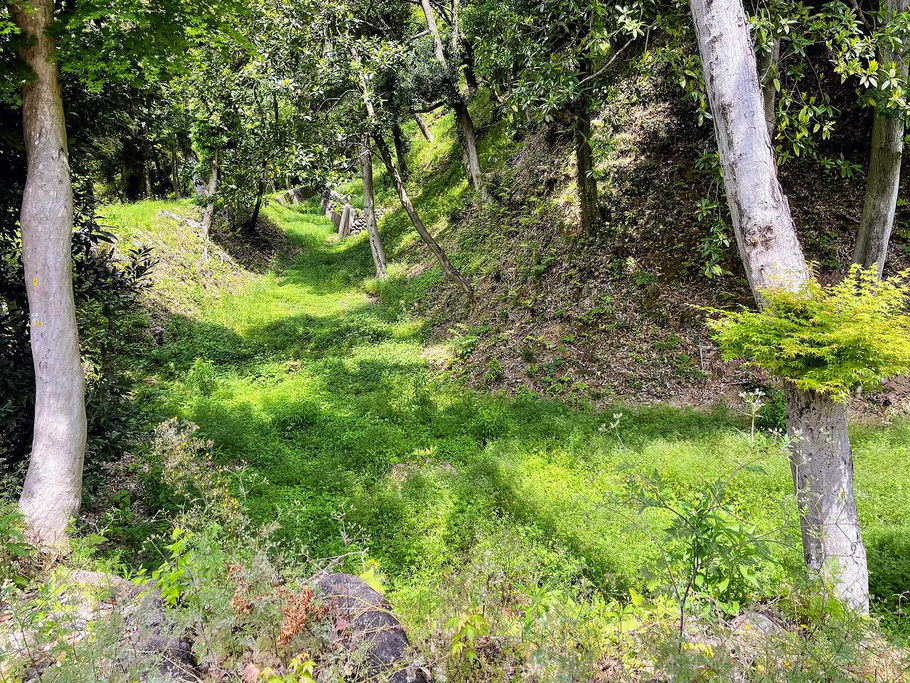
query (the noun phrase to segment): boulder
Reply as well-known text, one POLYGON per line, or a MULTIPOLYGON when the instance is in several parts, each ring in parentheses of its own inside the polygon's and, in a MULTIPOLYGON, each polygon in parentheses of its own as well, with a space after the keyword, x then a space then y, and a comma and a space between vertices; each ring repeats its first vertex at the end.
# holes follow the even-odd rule
POLYGON ((409 660, 411 650, 406 633, 397 618, 392 614, 390 606, 386 599, 359 577, 344 573, 327 573, 318 578, 315 584, 317 592, 327 605, 330 618, 334 619, 334 630, 339 643, 352 651, 359 650, 365 654, 365 669, 361 678, 370 679, 385 675, 390 683, 428 683, 430 679, 426 671, 409 660))
MULTIPOLYGON (((192 649, 193 641, 169 616, 154 584, 136 585, 127 580, 107 573, 82 570, 63 571, 59 577, 61 589, 57 603, 53 606, 52 615, 61 622, 57 642, 66 641, 77 650, 88 643, 89 635, 100 630, 115 634, 110 646, 99 652, 93 666, 96 676, 105 679, 127 672, 149 683, 169 683, 200 680, 192 649)), ((26 682, 39 681, 44 671, 53 666, 56 658, 54 642, 46 642, 40 648, 34 632, 0 629, 0 649, 9 654, 19 653, 26 664, 26 682)), ((0 665, 0 679, 5 675, 0 665)))

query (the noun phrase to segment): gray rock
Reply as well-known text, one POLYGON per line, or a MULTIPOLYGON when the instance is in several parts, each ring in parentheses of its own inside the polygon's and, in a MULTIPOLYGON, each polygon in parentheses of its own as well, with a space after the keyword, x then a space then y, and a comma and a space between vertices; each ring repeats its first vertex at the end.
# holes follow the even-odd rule
POLYGON ((362 648, 366 658, 363 678, 372 678, 385 674, 391 683, 428 683, 430 678, 422 668, 407 661, 411 651, 407 636, 399 621, 391 612, 390 606, 386 599, 359 577, 343 573, 330 573, 319 577, 316 583, 317 591, 326 602, 331 616, 335 621, 335 630, 343 644, 352 650, 362 648))

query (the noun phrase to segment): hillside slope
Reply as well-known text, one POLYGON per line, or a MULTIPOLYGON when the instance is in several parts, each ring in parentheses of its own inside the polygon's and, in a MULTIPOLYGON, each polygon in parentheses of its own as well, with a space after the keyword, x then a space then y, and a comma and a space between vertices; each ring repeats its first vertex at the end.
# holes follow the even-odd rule
MULTIPOLYGON (((701 199, 723 206, 724 199, 714 175, 698 169, 698 158, 714 149, 710 126, 697 126, 695 113, 669 82, 652 77, 628 76, 613 89, 610 103, 595 122, 595 148, 604 222, 593 240, 578 235, 571 139, 556 123, 518 139, 482 94, 474 104, 480 125, 482 159, 493 202, 478 210, 462 177, 450 117, 439 111, 434 121, 435 142, 427 143, 412 126, 410 163, 415 172, 411 183, 419 209, 455 253, 454 261, 472 276, 479 293, 479 309, 468 312, 411 236, 403 213, 388 194, 383 228, 394 258, 404 263, 416 292, 406 300, 435 319, 438 335, 463 334, 465 362, 460 366, 475 383, 514 391, 522 387, 542 394, 603 405, 617 399, 639 403, 657 401, 696 406, 739 403, 738 393, 767 383, 766 378, 722 361, 704 326, 704 307, 751 305, 751 299, 734 246, 711 247, 711 227, 695 217, 701 199), (712 278, 705 276, 705 261, 712 252, 726 274, 712 278), (427 286, 434 286, 435 297, 422 296, 427 286)), ((816 161, 796 159, 782 165, 781 174, 805 250, 824 282, 837 277, 849 263, 862 206, 863 175, 844 178, 837 169, 824 171, 816 161)), ((853 412, 880 419, 907 411, 908 383, 896 379, 882 392, 855 403, 853 412)), ((866 114, 859 112, 822 152, 862 162, 867 158, 866 114)), ((901 201, 887 271, 895 272, 910 265, 909 214, 901 201)))

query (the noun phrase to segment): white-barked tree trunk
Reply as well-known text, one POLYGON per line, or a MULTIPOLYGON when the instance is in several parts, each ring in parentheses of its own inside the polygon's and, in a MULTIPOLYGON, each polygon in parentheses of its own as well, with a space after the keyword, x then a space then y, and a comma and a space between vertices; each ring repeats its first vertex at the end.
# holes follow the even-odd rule
POLYGON ((31 453, 19 505, 33 537, 41 545, 51 545, 64 537, 70 520, 79 514, 87 430, 84 397, 84 382, 75 312, 72 273, 73 202, 62 96, 53 40, 46 32, 53 20, 54 4, 52 0, 30 0, 8 5, 12 19, 22 32, 23 44, 19 54, 35 76, 22 89, 23 128, 27 160, 27 176, 21 210, 22 253, 30 316, 29 330, 36 382, 34 432, 31 453))
MULTIPOLYGON (((771 287, 798 291, 807 283, 809 275, 786 199, 779 184, 748 25, 741 0, 690 0, 723 172, 725 187, 737 243, 752 291, 761 307, 763 291, 771 287)), ((824 577, 846 604, 861 611, 868 611, 868 578, 865 552, 861 537, 853 486, 853 466, 844 406, 822 395, 786 386, 788 434, 791 440, 791 464, 799 503, 805 560, 810 570, 824 577)))

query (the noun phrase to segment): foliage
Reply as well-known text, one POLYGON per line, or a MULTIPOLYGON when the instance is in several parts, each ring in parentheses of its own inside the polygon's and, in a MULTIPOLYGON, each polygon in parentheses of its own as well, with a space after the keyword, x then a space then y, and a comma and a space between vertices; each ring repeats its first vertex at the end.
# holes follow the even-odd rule
MULTIPOLYGON (((661 563, 649 585, 652 590, 659 588, 669 591, 680 605, 679 630, 681 635, 685 633, 685 617, 690 599, 700 609, 735 616, 743 605, 756 600, 769 588, 760 584, 757 570, 772 573, 775 561, 772 551, 770 533, 760 534, 755 526, 739 518, 728 499, 728 486, 734 474, 707 483, 698 492, 682 498, 656 471, 647 477, 631 476, 628 485, 630 494, 642 512, 652 509, 668 512, 672 519, 662 538, 654 536, 661 549, 661 563)), ((757 468, 754 464, 742 468, 757 468)))
POLYGON ((762 293, 763 311, 713 312, 715 316, 709 324, 727 359, 739 358, 801 388, 829 395, 839 401, 846 401, 853 390, 859 387, 873 389, 883 380, 910 370, 910 318, 906 313, 906 303, 910 290, 906 272, 879 282, 877 270, 853 266, 847 276, 838 284, 826 288, 813 279, 801 291, 771 290, 762 293))
POLYGON ((10 505, 2 505, 0 509, 0 584, 10 581, 21 587, 28 582, 24 575, 27 563, 34 553, 34 549, 28 542, 25 536, 24 525, 21 514, 18 510, 10 505))

